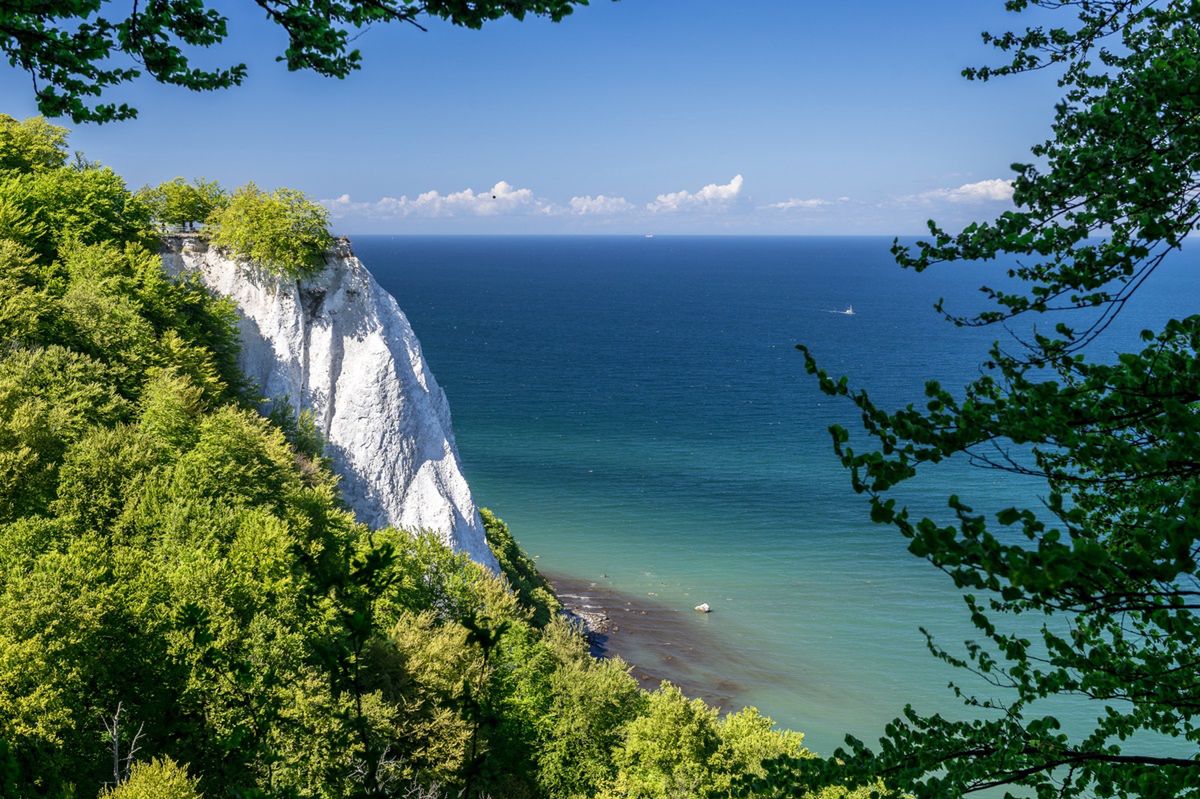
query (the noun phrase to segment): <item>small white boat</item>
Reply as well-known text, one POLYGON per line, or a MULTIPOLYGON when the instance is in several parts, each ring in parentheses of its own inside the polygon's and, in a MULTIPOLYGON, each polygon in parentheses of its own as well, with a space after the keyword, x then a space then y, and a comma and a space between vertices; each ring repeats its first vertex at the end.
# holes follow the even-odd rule
POLYGON ((841 314, 846 315, 856 315, 852 305, 848 305, 846 309, 840 312, 841 314))
POLYGON ((654 234, 650 233, 646 233, 648 234, 644 234, 644 238, 649 239, 650 239, 654 238, 654 234))

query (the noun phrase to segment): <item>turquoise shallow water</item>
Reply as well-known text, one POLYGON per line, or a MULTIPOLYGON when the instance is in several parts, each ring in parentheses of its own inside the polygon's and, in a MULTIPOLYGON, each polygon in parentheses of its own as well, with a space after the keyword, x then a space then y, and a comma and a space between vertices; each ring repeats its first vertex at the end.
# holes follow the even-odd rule
MULTIPOLYGON (((873 739, 905 703, 952 712, 957 707, 945 684, 956 674, 926 653, 921 624, 947 644, 971 635, 960 599, 939 573, 910 555, 892 529, 874 526, 831 453, 827 428, 832 423, 855 426, 854 408, 820 395, 793 345, 805 341, 830 371, 848 375, 886 406, 916 401, 927 376, 959 385, 975 373, 985 347, 1000 331, 956 329, 940 320, 931 306, 942 295, 961 309, 979 305, 973 288, 996 274, 996 266, 949 268, 915 276, 893 265, 885 238, 467 238, 354 236, 355 251, 410 316, 434 373, 449 396, 460 452, 476 499, 505 518, 522 544, 549 571, 572 575, 685 610, 704 600, 716 612, 686 616, 721 642, 721 654, 702 664, 702 678, 732 685, 736 702, 755 705, 784 725, 805 731, 811 747, 830 752, 846 732, 873 739), (830 312, 852 305, 854 316, 830 312)), ((1037 484, 947 462, 906 492, 914 506, 940 514, 952 488, 983 510, 1036 499, 1037 484)), ((1170 314, 1187 313, 1194 293, 1190 254, 1161 270, 1097 347, 1126 348, 1137 330, 1170 314)))

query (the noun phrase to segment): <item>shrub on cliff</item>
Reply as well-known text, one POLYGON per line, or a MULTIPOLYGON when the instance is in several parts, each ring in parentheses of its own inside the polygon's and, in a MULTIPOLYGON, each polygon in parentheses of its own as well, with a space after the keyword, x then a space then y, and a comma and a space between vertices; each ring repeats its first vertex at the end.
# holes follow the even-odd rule
POLYGON ((333 242, 328 230, 328 213, 322 206, 309 200, 303 193, 293 189, 281 188, 269 193, 262 191, 252 182, 234 192, 227 204, 214 210, 207 219, 212 245, 228 250, 235 257, 255 262, 270 273, 283 278, 297 279, 317 272, 324 266, 323 254, 333 242))
POLYGON ((223 207, 228 201, 225 191, 215 182, 198 178, 189 183, 181 176, 153 187, 147 186, 140 190, 137 195, 149 208, 153 218, 160 226, 184 229, 193 229, 197 223, 202 223, 215 211, 223 207))

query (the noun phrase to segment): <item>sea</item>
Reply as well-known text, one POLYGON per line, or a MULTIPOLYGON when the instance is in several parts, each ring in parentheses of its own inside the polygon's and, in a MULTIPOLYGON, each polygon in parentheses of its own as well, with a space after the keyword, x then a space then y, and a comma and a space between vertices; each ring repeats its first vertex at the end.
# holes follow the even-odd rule
MULTIPOLYGON (((945 264, 917 274, 894 264, 890 238, 788 237, 441 237, 352 235, 355 251, 408 315, 433 372, 449 398, 462 463, 477 502, 496 511, 545 572, 678 615, 669 636, 700 642, 671 656, 635 637, 619 653, 629 661, 733 707, 752 705, 784 727, 803 731, 809 748, 830 754, 847 734, 874 741, 905 705, 955 715, 969 714, 948 685, 982 688, 929 653, 925 631, 953 653, 977 635, 949 578, 911 554, 894 528, 876 525, 832 451, 830 425, 862 429, 853 403, 822 395, 795 345, 805 343, 829 374, 844 376, 884 408, 921 404, 927 379, 958 387, 976 376, 993 340, 1013 349, 1032 330, 1021 320, 1009 327, 958 328, 933 309, 940 297, 948 310, 967 313, 988 307, 978 287, 1002 284, 1011 262, 945 264)), ((1045 487, 1033 480, 951 459, 920 474, 900 495, 916 511, 948 521, 951 493, 984 513, 1014 505, 1038 508, 1045 487)), ((1098 358, 1136 347, 1138 331, 1195 310, 1197 254, 1186 251, 1165 262, 1091 348, 1098 358)), ((1095 709, 1064 706, 1059 714, 1082 726, 1095 709)))

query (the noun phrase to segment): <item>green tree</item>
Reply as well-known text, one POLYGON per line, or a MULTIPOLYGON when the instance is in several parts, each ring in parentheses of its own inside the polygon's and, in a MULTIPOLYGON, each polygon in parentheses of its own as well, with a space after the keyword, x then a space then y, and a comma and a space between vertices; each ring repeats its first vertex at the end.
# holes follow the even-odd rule
POLYGON ((128 779, 112 791, 107 791, 102 794, 103 799, 204 799, 197 785, 197 781, 189 777, 186 768, 177 764, 168 757, 134 765, 128 779))
POLYGON ((0 452, 0 522, 44 510, 55 495, 58 467, 68 446, 94 424, 115 423, 129 406, 117 396, 107 381, 104 364, 59 346, 50 346, 43 349, 20 350, 0 360, 0 452))
POLYGON ((467 641, 468 631, 459 624, 439 621, 432 611, 424 611, 416 614, 404 613, 385 637, 374 644, 370 653, 373 686, 397 708, 388 737, 399 762, 391 768, 399 769, 401 778, 456 785, 469 763, 472 725, 463 708, 469 677, 483 668, 481 653, 467 641))
POLYGON ((4 114, 0 114, 0 174, 15 172, 34 172, 64 166, 67 157, 66 146, 67 132, 65 128, 49 124, 42 117, 34 117, 21 121, 4 114))
MULTIPOLYGON (((247 76, 246 64, 234 63, 224 67, 197 66, 191 59, 196 49, 220 45, 228 34, 228 20, 220 11, 202 0, 131 8, 102 0, 58 0, 29 4, 4 4, 0 9, 0 47, 10 64, 30 74, 40 112, 50 117, 69 116, 76 122, 121 120, 136 117, 137 108, 103 99, 111 89, 146 75, 156 81, 198 91, 218 90, 241 84, 247 76)), ((322 75, 342 78, 361 66, 361 52, 350 45, 360 30, 382 23, 408 23, 423 29, 419 20, 429 17, 470 28, 480 28, 487 22, 507 17, 522 19, 528 14, 560 20, 588 0, 488 0, 466 3, 455 0, 386 0, 377 3, 358 0, 255 0, 256 5, 287 34, 287 48, 276 60, 285 62, 289 70, 311 70, 322 75)))
POLYGON ((211 214, 226 202, 226 194, 217 182, 197 178, 190 183, 180 176, 153 187, 145 187, 136 194, 148 207, 154 220, 161 226, 193 230, 196 224, 204 222, 211 214))
POLYGON ((665 682, 649 699, 646 712, 626 725, 622 744, 614 753, 617 775, 610 792, 602 795, 632 799, 684 799, 701 796, 714 786, 714 759, 720 747, 717 712, 699 700, 686 698, 678 687, 665 682))
POLYGON ((49 328, 54 322, 53 307, 54 299, 45 284, 45 273, 39 265, 32 251, 13 240, 0 235, 0 338, 13 342, 27 342, 43 340, 50 334, 49 328))
POLYGON ((208 218, 207 224, 211 231, 210 238, 213 245, 228 249, 234 256, 253 261, 278 277, 299 278, 320 270, 324 266, 323 253, 333 243, 328 228, 328 213, 323 207, 309 200, 299 191, 283 188, 267 194, 250 183, 236 190, 226 206, 217 208, 208 218))
POLYGON ((717 731, 721 742, 715 758, 714 792, 718 795, 726 795, 734 779, 764 775, 763 761, 785 757, 796 758, 813 756, 802 745, 804 735, 798 732, 775 730, 773 720, 761 714, 756 708, 748 707, 734 713, 728 714, 720 720, 717 731))
POLYGON ((646 711, 647 694, 639 688, 627 665, 619 659, 594 659, 589 655, 586 642, 561 619, 544 628, 543 639, 545 648, 554 654, 554 666, 543 689, 546 700, 535 705, 536 722, 542 729, 542 740, 536 748, 539 783, 549 796, 559 799, 596 795, 616 777, 616 765, 612 754, 622 743, 625 725, 646 711))
MULTIPOLYGON (((5 205, 11 205, 14 222, 28 226, 29 235, 22 237, 16 224, 6 232, 8 236, 29 247, 44 259, 50 260, 66 245, 75 243, 92 244, 104 242, 119 245, 136 242, 152 246, 155 242, 151 234, 149 210, 128 191, 123 180, 108 168, 76 168, 64 167, 0 177, 0 197, 5 205)), ((0 218, 0 228, 7 227, 0 218)))
MULTIPOLYGON (((1197 576, 1200 541, 1200 360, 1200 316, 1169 320, 1158 332, 1146 331, 1131 351, 1097 361, 1089 346, 1163 261, 1179 251, 1200 217, 1200 2, 1008 0, 1007 9, 1067 15, 1052 27, 984 36, 1010 59, 999 67, 966 70, 967 77, 979 80, 1042 69, 1061 69, 1065 96, 1057 107, 1052 138, 1032 149, 1038 164, 1015 164, 1015 210, 952 235, 931 222, 929 237, 913 247, 893 246, 900 265, 920 271, 944 263, 1010 258, 1006 283, 984 291, 994 306, 974 317, 947 316, 957 325, 1014 324, 1054 312, 1052 323, 988 351, 981 377, 955 392, 929 382, 923 406, 888 412, 822 371, 806 349, 806 362, 825 392, 853 400, 876 447, 860 449, 843 428, 832 429, 835 449, 858 491, 869 497, 873 521, 893 525, 909 542, 910 551, 946 573, 961 590, 980 638, 954 653, 929 640, 936 655, 990 683, 989 696, 962 691, 972 718, 959 721, 906 708, 874 750, 853 738, 827 762, 776 762, 772 780, 783 796, 815 781, 864 783, 879 775, 893 787, 920 797, 957 796, 997 786, 1018 786, 1023 795, 1179 797, 1200 795, 1200 623, 1197 576), (950 497, 953 523, 912 516, 890 493, 924 466, 954 455, 1044 481, 1042 505, 1009 508, 989 518, 972 510, 966 497, 950 497), (1065 730, 1042 700, 1070 696, 1095 710, 1089 727, 1065 730)), ((743 796, 767 794, 748 780, 743 796)))
POLYGON ((111 170, 81 159, 67 167, 67 131, 36 116, 22 121, 0 113, 0 239, 8 239, 28 247, 44 260, 51 260, 67 244, 104 242, 120 245, 137 241, 151 246, 148 208, 128 192, 122 179, 111 170))

